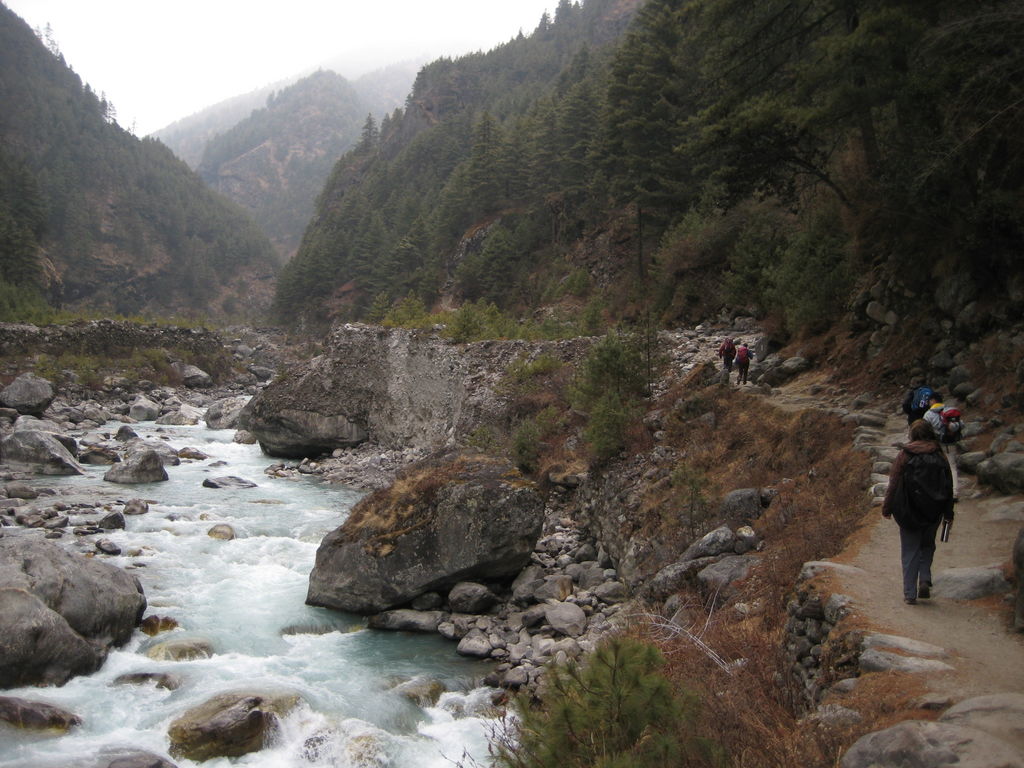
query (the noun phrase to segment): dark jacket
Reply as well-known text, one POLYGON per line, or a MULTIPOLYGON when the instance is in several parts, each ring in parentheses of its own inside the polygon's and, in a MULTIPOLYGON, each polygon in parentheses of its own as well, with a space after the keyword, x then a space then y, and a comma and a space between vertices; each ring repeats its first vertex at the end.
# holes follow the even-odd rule
MULTIPOLYGON (((938 441, 929 441, 921 440, 905 444, 894 462, 890 472, 889 483, 882 508, 882 516, 889 517, 896 513, 897 495, 902 493, 902 478, 905 466, 910 455, 914 454, 937 453, 945 459, 941 446, 938 441)), ((947 509, 943 511, 942 518, 953 521, 954 513, 954 505, 952 495, 952 474, 947 465, 945 474, 950 489, 947 509)), ((899 523, 899 513, 896 519, 899 523)))

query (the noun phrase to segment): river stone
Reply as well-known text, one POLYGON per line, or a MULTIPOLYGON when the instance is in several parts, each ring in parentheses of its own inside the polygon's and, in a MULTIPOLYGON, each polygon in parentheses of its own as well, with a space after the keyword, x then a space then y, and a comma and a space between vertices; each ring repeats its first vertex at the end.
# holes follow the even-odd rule
POLYGON ((0 720, 22 729, 42 731, 43 730, 65 733, 72 727, 80 725, 82 721, 80 717, 66 710, 46 703, 15 697, 0 696, 0 720))
POLYGON ((148 513, 149 509, 149 503, 142 499, 132 499, 126 503, 123 509, 123 514, 128 515, 139 515, 148 513))
POLYGON ((375 629, 431 633, 437 631, 437 627, 446 614, 440 611, 421 611, 409 609, 396 609, 373 615, 368 619, 368 627, 375 629))
POLYGON ((212 376, 195 365, 180 363, 174 363, 172 366, 181 378, 184 385, 189 388, 207 388, 213 386, 214 382, 212 376))
POLYGON ((128 442, 134 439, 138 439, 138 434, 128 425, 124 423, 117 431, 114 437, 114 439, 120 442, 128 442))
POLYGON ((221 523, 213 526, 208 530, 207 535, 211 538, 228 541, 236 538, 236 534, 235 531, 231 525, 225 523, 221 523))
POLYGON ((168 442, 161 440, 146 440, 141 438, 137 438, 130 441, 126 444, 126 450, 129 455, 143 452, 151 450, 158 454, 164 466, 177 466, 181 464, 181 460, 176 451, 168 442))
POLYGON ((572 578, 570 576, 558 574, 553 574, 545 577, 538 585, 537 583, 532 595, 532 600, 538 602, 543 602, 547 600, 563 601, 573 593, 574 586, 572 578))
POLYGON ((403 470, 394 485, 361 499, 342 526, 327 535, 319 546, 310 579, 306 603, 369 615, 402 605, 428 591, 446 591, 462 580, 498 581, 512 578, 528 561, 540 533, 543 515, 543 501, 535 486, 505 460, 478 454, 453 451, 434 455, 403 470))
POLYGON ((155 754, 141 750, 118 748, 105 749, 92 758, 84 761, 76 761, 73 766, 67 768, 177 768, 176 764, 155 754))
POLYGON ((202 420, 204 413, 200 408, 186 404, 182 404, 177 410, 164 414, 156 419, 155 423, 161 425, 175 425, 179 426, 188 425, 196 425, 202 420))
POLYGON ((31 500, 39 497, 39 492, 34 488, 23 482, 9 482, 4 487, 7 498, 31 500))
POLYGON ((905 721, 887 729, 863 736, 848 749, 840 762, 841 768, 953 768, 1021 768, 1024 764, 1020 751, 1004 741, 977 729, 937 722, 921 721, 905 721))
POLYGON ((484 585, 474 582, 458 582, 448 594, 448 602, 451 610, 459 613, 476 614, 483 613, 496 603, 499 597, 484 585))
POLYGON ((79 453, 78 460, 81 464, 100 466, 109 466, 117 463, 122 460, 116 451, 107 447, 98 445, 89 447, 79 453))
POLYGON ((493 647, 488 637, 483 631, 478 628, 473 628, 460 640, 456 649, 458 654, 478 658, 490 658, 493 647))
POLYGON ((231 397, 216 401, 207 408, 205 415, 205 420, 208 428, 216 430, 223 429, 235 429, 238 425, 240 414, 248 401, 248 397, 231 397))
POLYGON ((545 605, 544 610, 545 619, 556 633, 572 637, 577 637, 583 634, 587 625, 587 616, 579 606, 573 603, 561 602, 545 605))
POLYGON ((732 584, 747 577, 752 567, 758 562, 759 558, 754 556, 729 555, 716 562, 709 565, 697 573, 697 579, 707 595, 712 596, 717 596, 720 601, 726 599, 730 594, 732 584))
POLYGON ((0 405, 16 410, 21 414, 40 416, 53 401, 55 394, 50 382, 31 373, 25 373, 20 375, 0 392, 0 405))
POLYGON ((179 624, 174 618, 155 615, 149 615, 144 618, 140 624, 140 630, 145 634, 152 637, 158 634, 178 628, 179 624))
MULTIPOLYGON (((140 396, 130 405, 128 415, 135 421, 154 421, 160 416, 160 406, 148 398, 140 396)), ((124 439, 119 437, 118 439, 124 439)))
POLYGON ((290 692, 269 693, 245 691, 219 694, 187 712, 172 722, 168 730, 171 756, 200 762, 217 757, 238 757, 261 749, 278 728, 279 718, 285 716, 297 706, 300 700, 298 694, 290 692))
POLYGON ((5 463, 17 468, 23 468, 46 475, 69 475, 84 474, 84 470, 68 450, 56 436, 50 433, 34 430, 15 431, 0 442, 0 457, 5 463))
POLYGON ((36 684, 61 684, 74 675, 93 672, 101 664, 111 646, 125 644, 140 621, 146 605, 141 586, 134 576, 98 560, 70 553, 46 540, 0 539, 0 615, 0 687, 36 684))
POLYGON ((418 676, 396 685, 392 690, 421 707, 431 707, 436 705, 440 697, 446 690, 444 683, 439 680, 422 676, 418 676))
POLYGON ((182 677, 168 673, 148 672, 122 674, 114 679, 113 683, 119 685, 141 685, 153 683, 154 687, 169 690, 176 690, 182 685, 182 677))
POLYGON ((202 638, 175 638, 153 644, 145 650, 145 654, 148 658, 158 661, 185 661, 209 658, 213 656, 214 651, 212 643, 202 638))
POLYGON ((222 477, 208 478, 204 479, 202 483, 203 487, 218 489, 241 489, 258 487, 256 483, 240 477, 234 476, 220 476, 222 477))
POLYGON ((97 527, 107 530, 125 529, 126 525, 125 514, 121 511, 114 511, 107 514, 96 523, 97 527))
POLYGON ((102 478, 106 481, 122 484, 133 484, 165 481, 169 479, 160 457, 154 450, 147 450, 142 452, 130 454, 126 460, 107 471, 102 478))
POLYGON ((112 556, 120 555, 122 552, 121 548, 114 542, 108 539, 100 539, 95 542, 95 549, 100 553, 112 556))

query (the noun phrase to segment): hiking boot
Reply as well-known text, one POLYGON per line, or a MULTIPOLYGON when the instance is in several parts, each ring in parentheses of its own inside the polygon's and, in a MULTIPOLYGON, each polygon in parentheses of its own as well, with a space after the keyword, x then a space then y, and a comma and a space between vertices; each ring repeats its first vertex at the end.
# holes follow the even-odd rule
POLYGON ((930 599, 930 592, 931 582, 920 582, 918 589, 918 597, 924 599, 930 599))
POLYGON ((917 603, 917 599, 915 598, 905 598, 905 603, 908 605, 916 605, 917 603))

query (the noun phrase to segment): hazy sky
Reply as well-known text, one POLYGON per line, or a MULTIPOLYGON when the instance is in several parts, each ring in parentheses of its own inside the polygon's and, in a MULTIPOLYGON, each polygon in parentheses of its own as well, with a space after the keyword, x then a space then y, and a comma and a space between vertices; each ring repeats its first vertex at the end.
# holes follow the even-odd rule
POLYGON ((553 13, 556 0, 239 0, 2 0, 33 28, 44 28, 48 22, 65 61, 98 93, 104 93, 117 109, 118 123, 142 136, 212 104, 311 69, 321 63, 345 55, 352 63, 351 71, 341 73, 351 78, 389 63, 427 56, 453 55, 491 48, 515 36, 520 30, 529 35, 546 9, 553 13))

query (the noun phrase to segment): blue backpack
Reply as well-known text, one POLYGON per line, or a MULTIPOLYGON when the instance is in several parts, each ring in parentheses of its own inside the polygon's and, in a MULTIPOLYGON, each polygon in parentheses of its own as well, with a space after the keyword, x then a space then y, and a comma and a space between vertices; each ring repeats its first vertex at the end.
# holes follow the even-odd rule
POLYGON ((927 411, 929 407, 929 400, 935 391, 925 385, 915 390, 912 399, 912 409, 916 411, 927 411))

